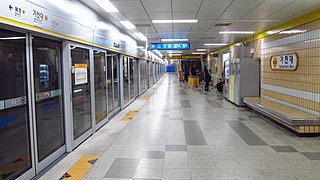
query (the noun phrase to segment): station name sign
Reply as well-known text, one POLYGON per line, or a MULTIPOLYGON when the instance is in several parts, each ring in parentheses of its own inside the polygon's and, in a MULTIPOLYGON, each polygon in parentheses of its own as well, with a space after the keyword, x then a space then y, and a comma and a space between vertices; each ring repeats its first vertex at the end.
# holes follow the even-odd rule
POLYGON ((152 50, 189 50, 190 48, 190 44, 189 42, 185 42, 183 43, 150 43, 149 47, 151 51, 152 50))
POLYGON ((288 54, 283 54, 275 55, 271 56, 270 61, 270 65, 272 70, 273 70, 282 71, 280 70, 287 71, 296 71, 298 67, 299 63, 299 58, 297 53, 292 53, 288 54))
POLYGON ((173 57, 167 56, 164 58, 168 59, 201 59, 204 57, 201 55, 185 55, 183 56, 171 56, 173 57))

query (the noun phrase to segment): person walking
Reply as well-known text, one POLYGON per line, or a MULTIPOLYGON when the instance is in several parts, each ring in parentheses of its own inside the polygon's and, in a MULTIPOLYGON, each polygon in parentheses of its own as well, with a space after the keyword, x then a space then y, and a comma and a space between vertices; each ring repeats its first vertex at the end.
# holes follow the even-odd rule
POLYGON ((205 66, 204 69, 204 73, 205 87, 205 92, 209 92, 210 91, 209 88, 209 84, 211 80, 211 76, 207 68, 207 66, 205 66))

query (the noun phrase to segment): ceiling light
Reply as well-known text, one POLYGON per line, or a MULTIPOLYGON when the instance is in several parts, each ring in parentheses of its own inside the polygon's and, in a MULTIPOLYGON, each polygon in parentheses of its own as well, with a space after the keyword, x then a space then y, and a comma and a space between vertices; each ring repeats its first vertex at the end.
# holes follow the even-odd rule
POLYGON ((212 55, 215 53, 210 53, 212 55))
POLYGON ((198 55, 205 55, 206 53, 195 52, 191 54, 198 55))
POLYGON ((188 39, 161 39, 161 41, 166 42, 180 41, 188 41, 188 39))
POLYGON ((135 29, 136 27, 129 21, 120 21, 120 23, 128 29, 135 29))
POLYGON ((196 49, 196 51, 206 51, 206 49, 196 49))
POLYGON ((25 37, 3 37, 5 38, 0 38, 0 40, 14 40, 25 39, 25 37))
POLYGON ((104 10, 107 12, 119 12, 119 10, 108 0, 93 0, 94 2, 104 10))
POLYGON ((266 33, 270 35, 275 34, 281 31, 267 31, 266 33))
POLYGON ((287 31, 282 31, 278 34, 290 34, 303 33, 307 31, 308 30, 289 30, 287 31))
POLYGON ((181 56, 181 54, 170 54, 173 56, 181 56))
POLYGON ((224 43, 206 43, 203 45, 208 46, 224 46, 228 44, 224 43))
POLYGON ((196 23, 199 21, 197 20, 152 20, 153 23, 196 23))
POLYGON ((219 34, 253 34, 256 32, 252 31, 220 31, 219 34))
POLYGON ((242 44, 240 43, 236 43, 235 46, 240 46, 242 44))
POLYGON ((141 41, 146 41, 147 39, 147 37, 141 33, 139 31, 138 33, 134 33, 136 37, 137 36, 141 41))
POLYGON ((145 47, 143 46, 137 46, 138 49, 145 49, 145 47))

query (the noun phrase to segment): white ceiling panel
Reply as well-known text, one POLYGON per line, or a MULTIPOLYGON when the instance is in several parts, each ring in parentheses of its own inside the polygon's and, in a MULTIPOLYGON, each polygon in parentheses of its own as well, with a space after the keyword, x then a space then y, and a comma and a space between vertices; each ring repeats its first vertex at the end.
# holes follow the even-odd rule
POLYGON ((219 17, 223 12, 224 11, 200 11, 198 14, 197 19, 200 20, 217 20, 219 17))
POLYGON ((110 13, 112 17, 119 21, 125 21, 128 19, 121 13, 110 13))
POLYGON ((189 33, 189 36, 188 37, 193 39, 198 38, 200 39, 204 34, 204 32, 196 32, 194 33, 189 33))
POLYGON ((124 16, 128 18, 128 20, 133 21, 145 20, 149 20, 149 18, 145 11, 135 12, 137 11, 128 11, 126 12, 121 12, 125 15, 124 16))
POLYGON ((170 11, 166 11, 164 12, 148 12, 149 17, 150 15, 151 20, 165 20, 172 19, 172 13, 170 11))
POLYGON ((225 11, 219 19, 226 20, 237 20, 241 18, 242 17, 247 14, 247 11, 225 11))
POLYGON ((198 11, 199 7, 200 7, 201 1, 199 0, 172 0, 173 10, 174 11, 198 11))
POLYGON ((190 28, 184 28, 174 27, 174 32, 189 32, 190 30, 190 28))
POLYGON ((174 11, 173 14, 173 19, 178 20, 191 19, 195 19, 196 17, 197 11, 174 11))
MULTIPOLYGON (((192 26, 192 24, 188 23, 177 23, 172 25, 176 28, 189 28, 189 30, 192 26)), ((197 24, 196 22, 195 24, 197 24)))
POLYGON ((217 32, 226 30, 229 26, 213 26, 207 31, 210 32, 217 32))
POLYGON ((263 19, 270 15, 274 13, 274 11, 251 11, 251 12, 241 19, 248 20, 256 20, 263 19))
POLYGON ((171 11, 171 1, 169 0, 141 0, 141 1, 148 12, 153 12, 157 11, 155 12, 164 11, 171 11))
POLYGON ((264 2, 259 5, 259 6, 254 9, 254 10, 267 11, 276 11, 288 5, 294 1, 296 0, 265 0, 264 2))
POLYGON ((121 12, 132 11, 141 12, 143 11, 144 13, 144 9, 140 2, 141 1, 111 1, 114 6, 121 12))
POLYGON ((230 11, 247 11, 247 12, 251 10, 264 1, 265 0, 235 0, 228 8, 227 10, 230 11))
POLYGON ((192 27, 191 31, 194 32, 206 32, 209 28, 214 22, 215 21, 209 20, 199 20, 197 24, 196 22, 192 27))
POLYGON ((187 32, 182 33, 180 32, 175 32, 174 34, 174 38, 179 39, 183 39, 188 38, 189 33, 187 32))
POLYGON ((203 0, 203 3, 202 3, 200 11, 224 11, 230 4, 233 0, 203 0))

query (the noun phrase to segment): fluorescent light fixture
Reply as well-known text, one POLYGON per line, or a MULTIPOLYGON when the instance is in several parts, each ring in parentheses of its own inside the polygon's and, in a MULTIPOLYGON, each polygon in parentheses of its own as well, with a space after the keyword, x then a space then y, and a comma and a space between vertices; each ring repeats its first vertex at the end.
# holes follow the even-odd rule
POLYGON ((256 32, 252 31, 220 31, 219 34, 253 34, 256 32))
POLYGON ((224 46, 228 44, 224 43, 206 43, 203 45, 208 46, 224 46))
POLYGON ((210 53, 212 55, 215 53, 210 53))
POLYGON ((137 46, 138 49, 145 49, 145 47, 143 46, 137 46))
POLYGON ((161 39, 161 41, 166 42, 180 41, 188 41, 188 39, 161 39))
POLYGON ((14 40, 25 39, 25 37, 3 37, 5 38, 0 38, 0 40, 14 40))
POLYGON ((134 33, 136 37, 137 36, 141 41, 146 41, 147 39, 148 38, 141 33, 139 31, 138 33, 134 33))
POLYGON ((108 0, 93 0, 97 5, 101 7, 104 11, 109 12, 119 12, 119 10, 108 0))
POLYGON ((289 30, 287 31, 282 31, 278 34, 292 34, 303 33, 307 31, 308 30, 289 30))
POLYGON ((196 20, 152 20, 153 23, 196 23, 199 21, 195 19, 196 20))
POLYGON ((94 22, 94 27, 100 29, 106 30, 110 30, 111 28, 109 25, 103 22, 96 22, 95 24, 94 22))
POLYGON ((242 44, 240 43, 236 43, 235 46, 240 46, 242 44))
POLYGON ((198 55, 205 55, 206 53, 195 52, 191 54, 198 55))
POLYGON ((181 56, 181 54, 172 54, 172 56, 181 56))
POLYGON ((196 51, 206 51, 208 49, 196 49, 196 51))
POLYGON ((120 23, 128 29, 135 29, 136 27, 129 21, 120 21, 120 23))
POLYGON ((270 35, 275 34, 281 32, 279 31, 267 31, 266 33, 270 35))

